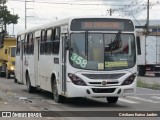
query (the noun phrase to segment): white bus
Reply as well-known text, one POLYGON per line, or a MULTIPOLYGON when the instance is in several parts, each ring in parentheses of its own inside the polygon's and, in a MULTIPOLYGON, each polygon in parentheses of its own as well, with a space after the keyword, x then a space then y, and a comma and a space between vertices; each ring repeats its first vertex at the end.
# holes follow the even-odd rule
POLYGON ((136 90, 136 79, 137 67, 136 56, 135 29, 133 23, 130 19, 100 17, 90 18, 92 17, 76 17, 57 21, 41 26, 35 28, 22 31, 18 33, 17 39, 16 58, 15 79, 21 83, 26 84, 28 92, 33 92, 35 88, 39 88, 48 91, 52 92, 55 102, 63 102, 64 98, 81 97, 91 98, 94 97, 105 97, 108 103, 116 103, 120 96, 134 95, 136 90))

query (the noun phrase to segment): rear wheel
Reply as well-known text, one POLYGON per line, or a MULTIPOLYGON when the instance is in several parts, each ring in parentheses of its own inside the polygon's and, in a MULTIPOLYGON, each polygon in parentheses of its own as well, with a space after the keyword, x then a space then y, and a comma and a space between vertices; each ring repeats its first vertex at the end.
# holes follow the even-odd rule
POLYGON ((14 83, 17 83, 18 82, 14 73, 14 83))
POLYGON ((54 99, 54 100, 56 103, 60 103, 64 102, 64 97, 58 94, 58 90, 56 80, 54 80, 52 90, 53 95, 54 99))
POLYGON ((26 84, 28 93, 33 93, 35 90, 35 88, 31 86, 30 78, 28 74, 27 73, 26 80, 26 84))
POLYGON ((116 103, 118 101, 118 97, 106 97, 106 98, 109 104, 110 103, 116 103))

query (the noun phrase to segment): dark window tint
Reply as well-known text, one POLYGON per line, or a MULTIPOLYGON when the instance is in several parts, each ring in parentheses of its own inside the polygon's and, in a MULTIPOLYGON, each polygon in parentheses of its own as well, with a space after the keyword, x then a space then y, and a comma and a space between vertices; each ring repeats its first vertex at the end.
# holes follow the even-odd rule
POLYGON ((52 43, 53 35, 52 29, 48 29, 47 31, 46 29, 47 39, 45 45, 45 54, 51 54, 52 50, 53 42, 52 43))
POLYGON ((141 55, 141 46, 140 41, 140 37, 137 37, 137 51, 138 55, 141 55))
POLYGON ((53 37, 54 39, 53 40, 53 44, 52 53, 54 54, 58 54, 59 53, 59 49, 60 37, 60 27, 58 27, 54 29, 54 33, 53 37))
POLYGON ((17 41, 16 54, 17 56, 20 55, 20 36, 17 37, 17 41))
POLYGON ((26 35, 25 40, 25 41, 24 45, 25 43, 24 48, 25 46, 24 50, 25 48, 25 53, 29 55, 32 55, 34 52, 34 44, 33 37, 33 33, 28 33, 30 34, 26 35))
POLYGON ((40 54, 44 54, 45 52, 45 44, 46 38, 46 34, 45 30, 42 30, 41 32, 41 36, 40 49, 40 54))
POLYGON ((15 57, 15 47, 12 47, 11 50, 11 57, 15 57))

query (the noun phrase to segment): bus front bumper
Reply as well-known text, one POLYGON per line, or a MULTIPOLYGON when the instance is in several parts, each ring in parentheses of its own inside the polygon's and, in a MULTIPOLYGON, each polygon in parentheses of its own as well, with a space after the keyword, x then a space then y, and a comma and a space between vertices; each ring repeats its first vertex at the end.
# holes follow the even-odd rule
POLYGON ((67 97, 113 97, 111 96, 115 97, 126 96, 130 96, 135 95, 136 91, 135 83, 130 84, 132 85, 122 86, 107 86, 103 87, 87 86, 80 86, 74 85, 71 83, 69 83, 67 89, 68 87, 67 92, 67 97))

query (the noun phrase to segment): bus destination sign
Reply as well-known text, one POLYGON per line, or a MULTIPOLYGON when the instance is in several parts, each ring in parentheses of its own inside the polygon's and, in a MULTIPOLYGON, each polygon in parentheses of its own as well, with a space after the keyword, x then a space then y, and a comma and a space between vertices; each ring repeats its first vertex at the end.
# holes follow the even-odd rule
POLYGON ((134 31, 134 26, 132 21, 130 20, 124 19, 120 19, 104 18, 88 18, 82 19, 82 18, 80 19, 73 19, 71 23, 71 26, 70 30, 73 31, 134 31))
POLYGON ((95 21, 97 22, 83 22, 81 23, 82 29, 86 30, 89 29, 98 29, 96 30, 101 29, 113 29, 118 30, 116 29, 121 30, 119 29, 123 30, 124 29, 124 25, 123 22, 115 22, 109 21, 111 22, 107 21, 101 22, 95 21))

